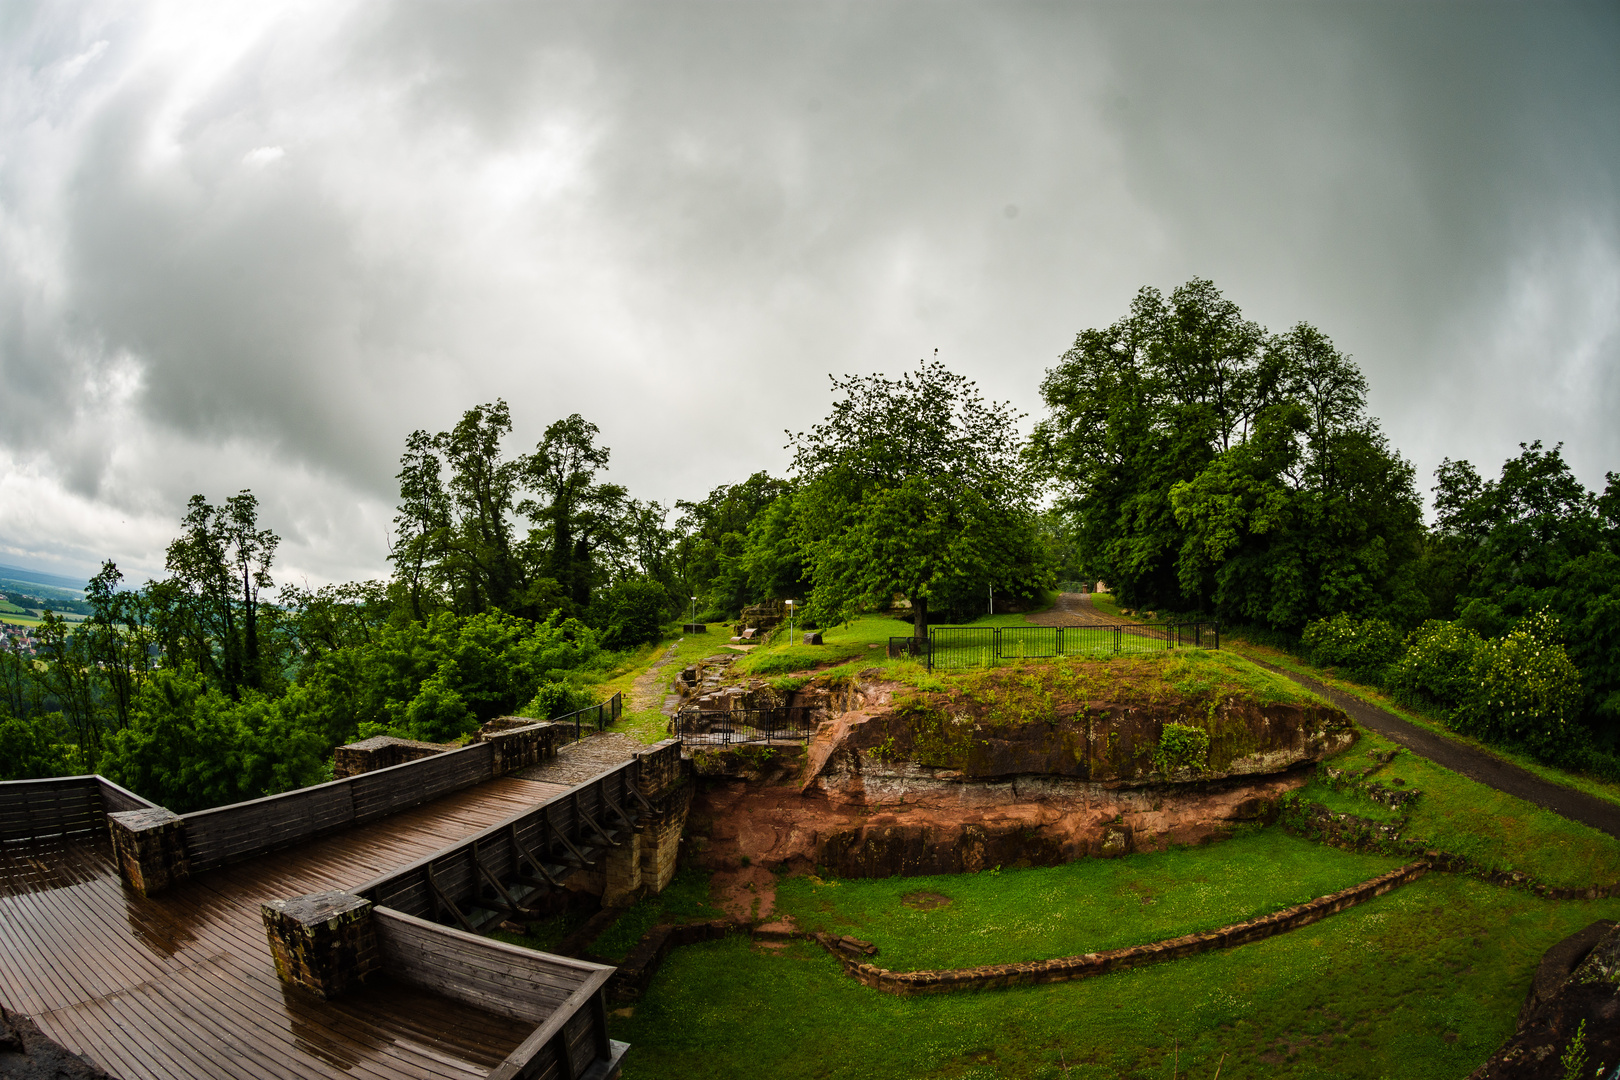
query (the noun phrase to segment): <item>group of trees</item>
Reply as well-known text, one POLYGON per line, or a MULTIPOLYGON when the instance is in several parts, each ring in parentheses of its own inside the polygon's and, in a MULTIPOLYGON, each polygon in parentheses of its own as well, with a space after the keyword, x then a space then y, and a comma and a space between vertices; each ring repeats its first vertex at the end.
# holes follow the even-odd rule
POLYGON ((1610 473, 1603 494, 1588 491, 1572 474, 1558 449, 1526 444, 1494 480, 1484 480, 1469 462, 1446 460, 1436 472, 1433 525, 1425 526, 1413 468, 1393 449, 1366 410, 1366 379, 1323 333, 1306 324, 1274 334, 1251 322, 1208 281, 1194 280, 1166 295, 1144 288, 1118 323, 1083 332, 1042 384, 1047 414, 1036 427, 1027 454, 1052 482, 1056 511, 1072 541, 1071 576, 1107 580, 1127 607, 1205 614, 1298 640, 1319 660, 1346 666, 1441 712, 1484 737, 1519 743, 1545 756, 1581 758, 1588 747, 1611 751, 1620 739, 1620 479, 1610 473))
POLYGON ((1076 538, 1079 576, 1107 580, 1127 606, 1172 611, 1202 610, 1218 617, 1296 631, 1313 619, 1345 610, 1390 614, 1403 621, 1422 617, 1427 605, 1415 568, 1425 537, 1412 467, 1391 449, 1366 409, 1366 380, 1320 331, 1305 324, 1275 335, 1251 322, 1208 281, 1194 280, 1166 297, 1153 288, 1140 291, 1128 315, 1108 328, 1084 331, 1041 385, 1049 413, 1036 427, 1029 455, 1055 482, 1058 508, 1076 538))
POLYGON ((1208 281, 1194 280, 1168 294, 1143 288, 1119 322, 1082 332, 1041 384, 1047 410, 1026 441, 1011 405, 989 401, 934 357, 902 375, 834 377, 827 419, 789 438, 793 465, 782 478, 760 472, 668 509, 605 479, 611 455, 595 425, 576 414, 550 424, 530 452, 510 454, 511 412, 503 400, 470 408, 448 432, 413 431, 404 441, 389 580, 277 591, 271 572, 279 540, 246 490, 218 506, 194 497, 167 556, 168 576, 131 591, 110 562, 86 590, 91 616, 75 627, 47 616, 36 659, 0 652, 0 761, 12 777, 98 769, 178 809, 254 795, 318 778, 334 744, 382 731, 435 740, 455 739, 503 711, 555 716, 590 702, 589 672, 610 653, 653 641, 693 603, 713 622, 760 600, 794 598, 811 621, 829 625, 863 611, 892 610, 923 636, 930 621, 977 616, 992 591, 1000 603, 1033 604, 1058 577, 1108 580, 1127 607, 1200 614, 1264 629, 1369 670, 1465 720, 1496 708, 1504 675, 1533 660, 1548 691, 1522 710, 1567 713, 1581 736, 1611 746, 1620 727, 1620 489, 1587 492, 1554 449, 1531 443, 1490 482, 1463 461, 1439 468, 1434 525, 1425 526, 1414 473, 1368 414, 1366 378, 1319 330, 1305 324, 1274 334, 1250 321, 1208 281))

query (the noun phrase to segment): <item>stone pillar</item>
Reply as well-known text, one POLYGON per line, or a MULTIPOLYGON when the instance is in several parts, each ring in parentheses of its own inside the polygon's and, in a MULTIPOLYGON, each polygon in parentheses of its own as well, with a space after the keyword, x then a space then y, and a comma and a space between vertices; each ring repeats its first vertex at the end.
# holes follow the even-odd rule
POLYGON ((642 821, 637 833, 640 841, 641 875, 642 883, 650 893, 661 893, 669 884, 677 871, 680 840, 687 819, 692 796, 692 785, 687 785, 671 794, 660 812, 642 821))
POLYGON ((562 727, 550 721, 528 722, 516 727, 498 727, 503 721, 497 720, 487 724, 476 737, 477 741, 491 743, 493 750, 493 773, 498 776, 537 764, 555 755, 557 746, 564 736, 562 727))
POLYGON ((185 847, 183 819, 165 808, 151 808, 107 814, 112 845, 124 880, 142 896, 153 896, 189 876, 189 861, 185 847))
POLYGON ((634 832, 618 847, 609 849, 605 858, 605 883, 601 901, 604 907, 622 907, 633 903, 640 891, 643 883, 642 860, 642 838, 640 832, 634 832))
POLYGON ((326 999, 336 997, 378 968, 380 961, 369 900, 341 892, 326 892, 261 904, 261 912, 277 973, 283 982, 301 986, 326 999))

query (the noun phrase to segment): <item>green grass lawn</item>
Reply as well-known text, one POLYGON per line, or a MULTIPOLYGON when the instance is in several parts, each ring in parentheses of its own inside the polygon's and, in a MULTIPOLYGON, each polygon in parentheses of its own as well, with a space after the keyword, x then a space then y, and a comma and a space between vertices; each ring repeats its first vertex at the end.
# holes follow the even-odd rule
MULTIPOLYGON (((1467 856, 1494 870, 1518 870, 1550 885, 1573 887, 1620 882, 1620 840, 1469 779, 1405 750, 1373 778, 1390 787, 1397 778, 1424 794, 1411 808, 1411 819, 1404 835, 1440 849, 1467 856)), ((1332 808, 1382 821, 1394 816, 1385 807, 1348 792, 1334 792, 1315 779, 1301 792, 1305 798, 1323 802, 1332 808)), ((1364 768, 1369 764, 1367 752, 1392 749, 1398 744, 1363 729, 1358 743, 1328 764, 1346 768, 1364 768)))
POLYGON ((930 877, 824 881, 810 877, 784 878, 777 887, 777 910, 793 916, 802 928, 857 936, 880 945, 879 964, 892 970, 916 970, 1038 960, 1118 948, 1209 930, 1299 904, 1367 880, 1400 864, 1397 859, 1343 852, 1272 829, 1251 829, 1228 842, 1113 860, 1087 859, 1055 867, 930 877))
POLYGON ((872 1078, 1035 1078, 1169 1077, 1176 1052, 1181 1075, 1209 1080, 1220 1061, 1222 1078, 1408 1077, 1453 1080, 1478 1066, 1509 1034, 1535 966, 1545 948, 1596 919, 1620 917, 1620 901, 1548 901, 1455 875, 1435 874, 1309 927, 1252 945, 1066 984, 913 998, 888 996, 855 983, 821 950, 801 944, 771 951, 739 937, 672 951, 641 1002, 610 1020, 612 1037, 630 1041, 626 1078, 872 1078))

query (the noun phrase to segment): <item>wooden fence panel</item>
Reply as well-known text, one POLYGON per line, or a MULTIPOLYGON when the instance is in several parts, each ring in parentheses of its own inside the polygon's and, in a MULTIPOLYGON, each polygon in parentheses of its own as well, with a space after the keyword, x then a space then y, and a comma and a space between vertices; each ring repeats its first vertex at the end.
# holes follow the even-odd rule
POLYGON ((552 797, 533 809, 519 813, 433 855, 353 889, 376 903, 419 918, 435 920, 443 909, 435 896, 433 885, 464 913, 477 903, 489 884, 471 857, 475 844, 484 867, 506 884, 523 868, 523 861, 510 844, 513 830, 526 850, 555 864, 568 862, 568 847, 556 835, 560 831, 576 848, 602 848, 604 843, 591 821, 607 832, 623 831, 624 825, 603 800, 603 792, 631 818, 635 813, 627 804, 641 766, 633 759, 583 785, 552 797), (432 867, 432 886, 428 879, 428 867, 432 867))
POLYGON ((183 815, 187 848, 193 873, 299 844, 318 836, 374 820, 492 778, 493 750, 486 744, 475 744, 456 751, 281 794, 183 815))
POLYGON ((99 784, 104 812, 108 814, 135 810, 157 808, 155 804, 98 775, 96 778, 99 784))
POLYGON ((38 836, 86 833, 106 828, 98 776, 81 776, 0 782, 0 841, 18 840, 38 836))
POLYGON ((383 907, 372 908, 382 969, 389 974, 451 998, 514 1019, 539 1023, 547 1019, 583 986, 604 984, 613 968, 523 949, 442 926, 383 907))
POLYGON ((493 748, 487 743, 476 743, 463 748, 385 769, 358 775, 342 782, 353 784, 354 824, 363 824, 491 778, 493 774, 493 748))

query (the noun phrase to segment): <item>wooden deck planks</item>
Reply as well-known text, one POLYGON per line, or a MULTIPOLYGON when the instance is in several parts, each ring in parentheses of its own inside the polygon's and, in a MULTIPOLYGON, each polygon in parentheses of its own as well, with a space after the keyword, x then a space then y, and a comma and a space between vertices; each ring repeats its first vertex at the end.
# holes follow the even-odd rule
POLYGON ((564 786, 507 777, 493 780, 310 843, 198 875, 157 898, 142 898, 123 888, 104 835, 0 845, 0 1002, 34 1018, 54 1038, 126 1080, 208 1080, 284 1076, 312 1080, 342 1077, 453 1080, 482 1076, 525 1038, 533 1024, 498 1016, 405 984, 387 980, 330 1003, 287 991, 274 974, 259 913, 261 901, 354 886, 430 854, 565 790, 564 786))

